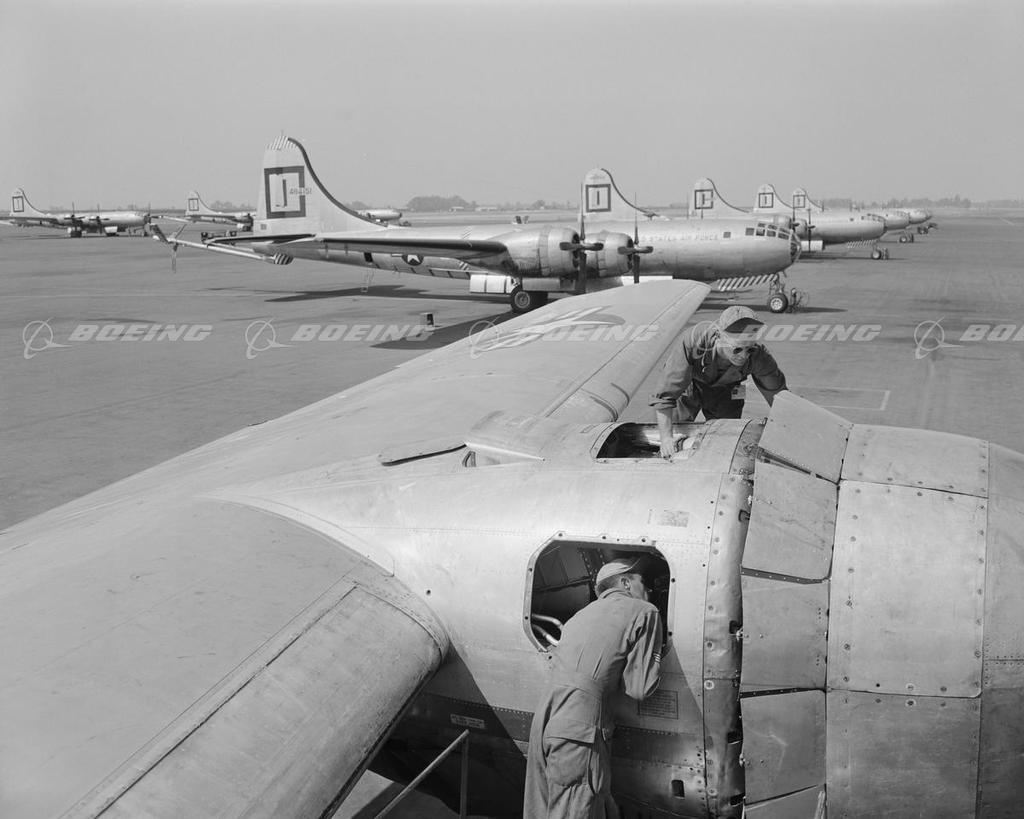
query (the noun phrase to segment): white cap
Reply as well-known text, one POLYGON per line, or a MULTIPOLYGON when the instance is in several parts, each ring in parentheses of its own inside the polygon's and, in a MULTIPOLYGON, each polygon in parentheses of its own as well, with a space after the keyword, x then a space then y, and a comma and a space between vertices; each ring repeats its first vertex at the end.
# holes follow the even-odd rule
POLYGON ((606 579, 621 574, 640 573, 644 559, 643 555, 635 557, 623 558, 614 559, 604 564, 600 569, 597 574, 595 583, 599 584, 606 579))

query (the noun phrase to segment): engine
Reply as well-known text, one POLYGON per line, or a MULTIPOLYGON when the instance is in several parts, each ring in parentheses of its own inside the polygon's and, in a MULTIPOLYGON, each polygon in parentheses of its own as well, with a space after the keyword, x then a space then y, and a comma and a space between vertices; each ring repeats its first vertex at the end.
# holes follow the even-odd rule
POLYGON ((587 242, 603 243, 603 249, 596 251, 587 251, 586 255, 588 270, 592 271, 596 268, 598 277, 622 276, 630 273, 630 265, 631 253, 634 246, 634 240, 625 233, 602 231, 592 237, 587 237, 587 242))
POLYGON ((511 232, 493 238, 505 244, 512 261, 512 269, 508 272, 525 277, 562 277, 575 275, 578 265, 578 251, 566 246, 579 244, 578 234, 571 229, 548 226, 511 232))

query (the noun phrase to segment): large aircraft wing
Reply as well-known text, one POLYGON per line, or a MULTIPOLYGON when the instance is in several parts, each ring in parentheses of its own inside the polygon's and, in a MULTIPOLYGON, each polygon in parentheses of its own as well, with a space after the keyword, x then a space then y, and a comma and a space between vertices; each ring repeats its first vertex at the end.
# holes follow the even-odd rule
POLYGON ((364 555, 359 545, 230 499, 232 487, 348 463, 354 458, 456 449, 477 420, 496 409, 586 421, 616 419, 709 290, 695 282, 658 282, 564 300, 420 357, 381 377, 276 420, 241 431, 0 533, 0 710, 0 767, 3 771, 0 816, 301 817, 322 815, 354 781, 420 687, 443 661, 447 632, 424 601, 364 555))
POLYGON ((506 243, 496 240, 424 237, 407 230, 364 234, 356 232, 271 236, 263 236, 248 234, 232 237, 222 237, 205 242, 197 242, 181 239, 177 236, 167 237, 154 229, 154 235, 158 241, 174 245, 181 245, 198 249, 266 260, 266 255, 235 246, 239 244, 255 242, 272 244, 284 252, 306 246, 317 248, 327 247, 358 253, 414 254, 470 261, 507 255, 506 243))

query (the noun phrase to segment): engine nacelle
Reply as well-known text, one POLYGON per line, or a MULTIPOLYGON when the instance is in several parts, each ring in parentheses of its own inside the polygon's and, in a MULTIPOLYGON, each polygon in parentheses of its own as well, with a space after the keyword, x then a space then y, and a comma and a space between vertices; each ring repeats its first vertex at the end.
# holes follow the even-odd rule
POLYGON ((527 277, 562 277, 575 275, 578 264, 577 252, 570 249, 562 249, 563 244, 578 244, 579 238, 577 233, 571 229, 549 226, 511 232, 493 238, 505 244, 512 261, 512 268, 509 273, 527 277))
POLYGON ((633 238, 627 234, 619 232, 602 231, 592 236, 587 236, 587 242, 603 243, 603 248, 598 251, 587 251, 586 255, 588 270, 592 272, 596 267, 598 277, 624 276, 630 273, 631 252, 635 244, 633 238))

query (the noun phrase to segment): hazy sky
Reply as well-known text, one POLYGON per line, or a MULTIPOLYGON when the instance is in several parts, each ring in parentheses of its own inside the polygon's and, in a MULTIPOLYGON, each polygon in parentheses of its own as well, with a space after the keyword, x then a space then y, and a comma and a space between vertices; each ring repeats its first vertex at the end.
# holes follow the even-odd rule
POLYGON ((133 202, 183 206, 186 190, 196 186, 207 200, 255 201, 263 148, 282 131, 304 143, 320 177, 339 199, 399 206, 415 195, 456 194, 483 202, 577 199, 581 177, 595 164, 609 168, 624 191, 649 204, 685 200, 696 177, 711 176, 727 201, 751 205, 757 185, 769 180, 785 195, 800 184, 816 196, 867 200, 909 196, 1024 197, 1024 2, 1013 0, 842 2, 723 2, 392 2, 44 2, 1 1, 0 184, 24 187, 37 207, 74 201, 78 207, 133 202))

